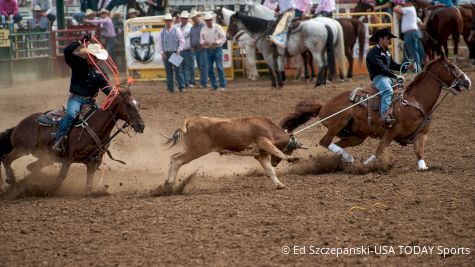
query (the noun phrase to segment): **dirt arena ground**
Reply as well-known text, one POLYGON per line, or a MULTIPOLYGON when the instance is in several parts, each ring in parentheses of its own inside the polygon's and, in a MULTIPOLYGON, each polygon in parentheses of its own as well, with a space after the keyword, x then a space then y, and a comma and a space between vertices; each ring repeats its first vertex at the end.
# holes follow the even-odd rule
MULTIPOLYGON (((95 189, 108 185, 109 196, 85 198, 85 166, 74 165, 58 193, 47 197, 30 196, 0 201, 0 266, 87 266, 182 265, 202 266, 217 265, 265 266, 296 265, 314 266, 331 264, 346 265, 420 265, 475 266, 475 260, 475 126, 475 91, 471 91, 455 97, 448 97, 435 114, 426 152, 426 160, 430 170, 418 173, 413 148, 391 144, 388 155, 394 166, 386 170, 357 174, 338 164, 338 159, 315 145, 325 132, 323 127, 315 127, 301 134, 298 139, 313 149, 297 152, 304 160, 296 164, 283 163, 278 168, 278 177, 292 190, 275 190, 273 184, 253 158, 227 157, 211 154, 189 164, 180 171, 179 178, 191 177, 183 195, 155 198, 146 194, 164 181, 170 155, 180 150, 180 146, 169 150, 161 145, 164 140, 159 131, 168 134, 180 126, 185 117, 193 115, 232 117, 256 115, 268 117, 277 122, 302 99, 316 97, 324 101, 343 90, 367 84, 367 77, 358 77, 353 81, 315 89, 312 85, 299 81, 290 81, 283 90, 270 90, 268 81, 249 82, 242 80, 231 82, 227 92, 194 89, 182 94, 167 94, 162 83, 138 83, 133 86, 135 96, 141 103, 146 128, 144 135, 120 135, 111 146, 114 156, 127 162, 124 166, 107 159, 94 181, 95 189), (364 248, 361 255, 312 255, 316 248, 364 248), (431 255, 414 255, 400 253, 399 246, 406 246, 403 252, 418 246, 434 246, 431 255), (394 247, 394 254, 380 255, 381 246, 394 247), (437 249, 462 248, 453 250, 444 258, 437 249), (293 252, 293 246, 299 246, 302 255, 293 252), (288 246, 292 251, 286 256, 284 247, 288 246)), ((0 89, 0 130, 13 126, 21 119, 31 113, 55 108, 63 104, 67 97, 68 79, 16 85, 13 89, 0 89)), ((13 164, 18 180, 31 179, 41 184, 60 170, 57 165, 45 168, 43 177, 32 179, 24 166, 33 159, 26 157, 13 164)), ((367 140, 363 145, 349 149, 359 166, 375 149, 378 140, 367 140)), ((468 76, 475 82, 475 71, 468 76)))

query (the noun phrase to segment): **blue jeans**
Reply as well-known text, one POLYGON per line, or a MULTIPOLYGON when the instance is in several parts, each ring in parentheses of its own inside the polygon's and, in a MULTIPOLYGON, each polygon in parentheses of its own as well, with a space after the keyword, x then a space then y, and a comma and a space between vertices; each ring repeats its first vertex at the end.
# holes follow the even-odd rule
POLYGON ((194 51, 195 55, 195 56, 200 73, 200 84, 202 87, 206 87, 207 85, 207 72, 208 74, 207 67, 207 56, 205 50, 200 50, 198 49, 194 51))
POLYGON ((107 51, 109 56, 114 60, 115 60, 115 51, 116 37, 111 37, 113 38, 105 38, 105 48, 107 51))
POLYGON ((186 86, 191 85, 189 84, 195 85, 195 76, 194 63, 194 59, 193 52, 190 50, 185 50, 180 53, 180 54, 183 58, 183 62, 180 66, 180 72, 181 70, 183 77, 184 75, 185 84, 186 86))
POLYGON ((421 41, 421 37, 419 31, 416 30, 404 33, 404 45, 405 57, 413 58, 416 63, 419 67, 421 67, 423 62, 424 62, 425 54, 423 46, 421 41))
POLYGON ((223 48, 219 47, 214 49, 207 48, 206 51, 208 62, 208 74, 211 83, 212 89, 216 90, 218 87, 214 71, 214 63, 216 63, 216 67, 218 74, 219 81, 219 85, 222 89, 226 87, 226 82, 224 73, 223 62, 223 48))
POLYGON ((174 52, 165 52, 164 65, 165 65, 166 75, 166 79, 167 87, 168 91, 173 92, 174 90, 174 81, 176 80, 178 87, 180 91, 184 89, 185 87, 185 82, 183 76, 183 74, 179 71, 179 67, 177 67, 168 61, 168 59, 174 52))
POLYGON ((81 109, 81 106, 89 104, 92 105, 95 103, 94 99, 90 98, 85 98, 73 95, 69 97, 65 116, 59 121, 58 126, 56 133, 57 138, 64 136, 68 133, 74 120, 81 109))
POLYGON ((374 77, 373 82, 378 91, 381 92, 381 102, 380 115, 382 119, 386 114, 391 104, 393 93, 392 85, 392 81, 389 77, 381 75, 378 75, 374 77))

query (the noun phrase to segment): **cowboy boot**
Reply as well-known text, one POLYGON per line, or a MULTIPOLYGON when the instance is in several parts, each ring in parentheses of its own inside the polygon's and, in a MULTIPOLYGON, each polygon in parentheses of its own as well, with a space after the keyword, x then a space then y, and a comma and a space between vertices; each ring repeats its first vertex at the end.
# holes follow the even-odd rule
POLYGON ((65 137, 64 136, 60 136, 60 137, 55 136, 52 147, 52 150, 57 153, 61 153, 63 149, 62 147, 62 143, 65 137))

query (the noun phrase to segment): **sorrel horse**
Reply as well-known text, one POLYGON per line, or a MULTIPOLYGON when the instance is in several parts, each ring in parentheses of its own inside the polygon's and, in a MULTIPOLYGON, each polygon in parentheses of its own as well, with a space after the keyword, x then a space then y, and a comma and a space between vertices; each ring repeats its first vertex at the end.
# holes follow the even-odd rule
MULTIPOLYGON (((342 155, 342 159, 346 162, 353 162, 353 157, 343 148, 360 145, 368 137, 381 138, 375 154, 370 157, 365 163, 366 164, 376 159, 380 159, 387 146, 394 140, 402 145, 413 144, 418 161, 418 169, 423 170, 427 169, 424 159, 424 149, 430 124, 431 115, 443 88, 455 93, 470 89, 471 83, 467 75, 443 56, 432 61, 426 65, 422 72, 417 75, 412 83, 407 86, 400 96, 395 98, 393 112, 397 121, 392 128, 386 129, 380 123, 368 123, 369 116, 379 118, 378 111, 370 111, 375 114, 368 114, 368 108, 358 105, 322 122, 327 129, 325 136, 320 140, 319 144, 333 152, 342 155), (335 136, 341 137, 337 144, 331 143, 335 136)), ((281 127, 291 132, 309 120, 313 117, 325 118, 353 104, 349 97, 352 91, 346 91, 336 96, 323 105, 316 101, 302 101, 296 107, 296 112, 290 114, 281 121, 281 127)))
POLYGON ((473 60, 474 60, 472 63, 475 63, 475 41, 474 40, 470 41, 468 40, 469 38, 472 24, 472 20, 475 15, 475 5, 473 4, 465 4, 458 7, 461 13, 463 21, 463 28, 462 35, 465 42, 466 43, 469 50, 469 58, 473 60))
MULTIPOLYGON (((430 8, 432 10, 426 26, 424 43, 425 42, 426 53, 432 60, 435 55, 442 55, 442 48, 445 55, 448 55, 448 41, 450 35, 452 38, 454 49, 454 55, 456 60, 458 53, 458 44, 460 40, 460 36, 463 31, 463 20, 460 11, 456 8, 449 8, 445 6, 435 6, 430 8)), ((415 2, 415 5, 419 8, 428 8, 428 3, 420 0, 415 2)))
POLYGON ((139 112, 139 105, 128 88, 121 88, 115 91, 116 95, 108 108, 104 110, 99 109, 93 113, 87 123, 89 129, 84 130, 80 127, 71 129, 67 146, 64 152, 59 155, 55 154, 51 148, 51 134, 57 127, 48 127, 40 125, 37 120, 41 113, 32 114, 21 121, 14 127, 0 133, 0 161, 4 165, 6 172, 6 188, 16 184, 15 176, 11 165, 13 161, 25 155, 31 154, 37 158, 38 160, 28 165, 27 169, 33 173, 39 173, 43 167, 50 165, 54 162, 61 162, 61 168, 58 177, 59 182, 63 181, 66 177, 72 163, 84 163, 87 167, 86 195, 92 194, 92 183, 94 174, 102 162, 102 156, 107 150, 111 135, 112 130, 116 127, 118 120, 122 120, 126 122, 125 126, 130 124, 136 132, 142 133, 145 126, 139 112))

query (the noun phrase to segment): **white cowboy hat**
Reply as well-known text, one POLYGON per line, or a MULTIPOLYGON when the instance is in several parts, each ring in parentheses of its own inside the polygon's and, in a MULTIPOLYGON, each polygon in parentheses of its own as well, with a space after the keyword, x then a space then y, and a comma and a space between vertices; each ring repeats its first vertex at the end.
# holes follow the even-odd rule
POLYGON ((99 45, 100 44, 95 43, 91 43, 85 48, 81 48, 80 50, 80 54, 85 55, 89 54, 95 56, 97 59, 102 60, 107 60, 108 56, 108 52, 99 45))
POLYGON ((188 11, 184 10, 185 11, 182 11, 181 15, 180 13, 180 18, 189 18, 189 14, 188 11))
POLYGON ((99 11, 99 14, 101 14, 105 13, 109 15, 110 15, 110 13, 107 9, 103 8, 99 11))
POLYGON ((39 5, 35 5, 33 9, 33 11, 42 11, 42 9, 39 5))
POLYGON ((200 13, 195 10, 192 10, 189 17, 192 18, 196 16, 202 15, 200 13))
POLYGON ((206 12, 204 16, 204 20, 212 20, 213 18, 212 14, 208 12, 206 12))
POLYGON ((138 15, 141 13, 137 10, 133 8, 131 8, 128 10, 128 14, 134 14, 134 13, 138 15))
POLYGON ((94 15, 96 15, 96 12, 91 9, 87 9, 85 13, 85 16, 94 15))
POLYGON ((173 18, 171 14, 169 13, 168 13, 164 16, 164 20, 173 20, 173 18))

